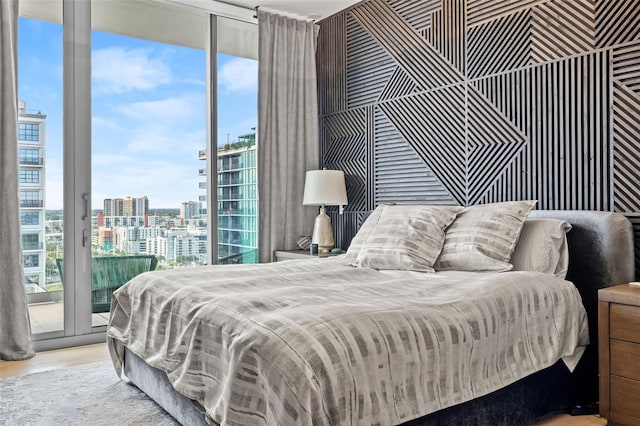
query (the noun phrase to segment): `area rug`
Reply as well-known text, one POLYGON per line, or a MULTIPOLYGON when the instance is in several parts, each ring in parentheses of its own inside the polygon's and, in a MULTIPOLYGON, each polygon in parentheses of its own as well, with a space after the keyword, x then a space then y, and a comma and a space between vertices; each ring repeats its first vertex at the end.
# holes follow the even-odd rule
POLYGON ((116 375, 110 361, 89 364, 15 377, 0 379, 0 425, 131 425, 175 426, 180 424, 135 386, 121 381, 116 375))

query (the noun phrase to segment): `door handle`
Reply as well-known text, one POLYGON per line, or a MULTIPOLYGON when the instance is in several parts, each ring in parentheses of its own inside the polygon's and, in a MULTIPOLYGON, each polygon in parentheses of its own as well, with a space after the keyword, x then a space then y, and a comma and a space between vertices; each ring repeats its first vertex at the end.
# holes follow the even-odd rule
POLYGON ((87 193, 81 194, 84 201, 84 214, 82 218, 83 221, 87 220, 88 216, 89 216, 88 211, 89 213, 89 197, 87 193))

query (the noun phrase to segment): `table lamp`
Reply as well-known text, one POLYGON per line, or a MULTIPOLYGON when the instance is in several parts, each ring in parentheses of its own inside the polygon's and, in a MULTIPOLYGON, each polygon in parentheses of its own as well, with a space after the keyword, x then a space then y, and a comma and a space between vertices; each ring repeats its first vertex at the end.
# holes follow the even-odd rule
POLYGON ((314 206, 320 206, 320 214, 315 218, 314 228, 312 236, 312 244, 318 244, 318 253, 327 253, 334 247, 334 239, 330 219, 325 210, 325 205, 340 205, 340 214, 343 214, 343 206, 348 203, 346 191, 345 179, 343 171, 335 170, 314 170, 306 172, 303 205, 314 206))

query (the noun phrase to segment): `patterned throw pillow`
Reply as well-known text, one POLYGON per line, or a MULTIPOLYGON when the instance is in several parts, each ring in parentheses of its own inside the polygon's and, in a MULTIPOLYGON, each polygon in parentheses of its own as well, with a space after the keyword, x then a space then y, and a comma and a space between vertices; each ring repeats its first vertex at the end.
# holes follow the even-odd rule
POLYGON ((434 272, 433 266, 442 248, 445 236, 444 231, 454 220, 461 207, 404 205, 402 206, 385 206, 377 215, 377 221, 368 232, 365 240, 360 247, 354 266, 365 267, 382 270, 407 270, 425 272, 434 272))
POLYGON ((514 201, 509 202, 470 206, 463 209, 458 215, 456 219, 446 231, 445 243, 439 258, 435 266, 435 270, 490 271, 508 271, 512 269, 510 261, 521 231, 524 221, 537 201, 514 201))
POLYGON ((361 226, 358 232, 353 238, 343 259, 348 262, 354 262, 356 259, 363 244, 375 227, 379 219, 381 213, 387 205, 382 204, 372 211, 361 226))

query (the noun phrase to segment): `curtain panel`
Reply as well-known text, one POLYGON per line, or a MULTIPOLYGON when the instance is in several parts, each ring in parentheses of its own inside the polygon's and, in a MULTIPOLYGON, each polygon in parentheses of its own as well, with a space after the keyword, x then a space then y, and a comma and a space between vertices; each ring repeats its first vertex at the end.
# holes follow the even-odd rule
POLYGON ((0 180, 0 360, 17 360, 29 358, 34 355, 31 339, 31 330, 27 307, 23 273, 18 194, 18 159, 17 136, 18 119, 17 98, 17 46, 18 0, 1 0, 0 5, 0 180))
POLYGON ((315 53, 318 28, 314 23, 258 11, 259 55, 258 120, 258 143, 259 247, 260 262, 270 262, 275 249, 295 249, 298 235, 311 235, 317 209, 302 206, 306 171, 319 168, 319 148, 316 61, 315 53))

